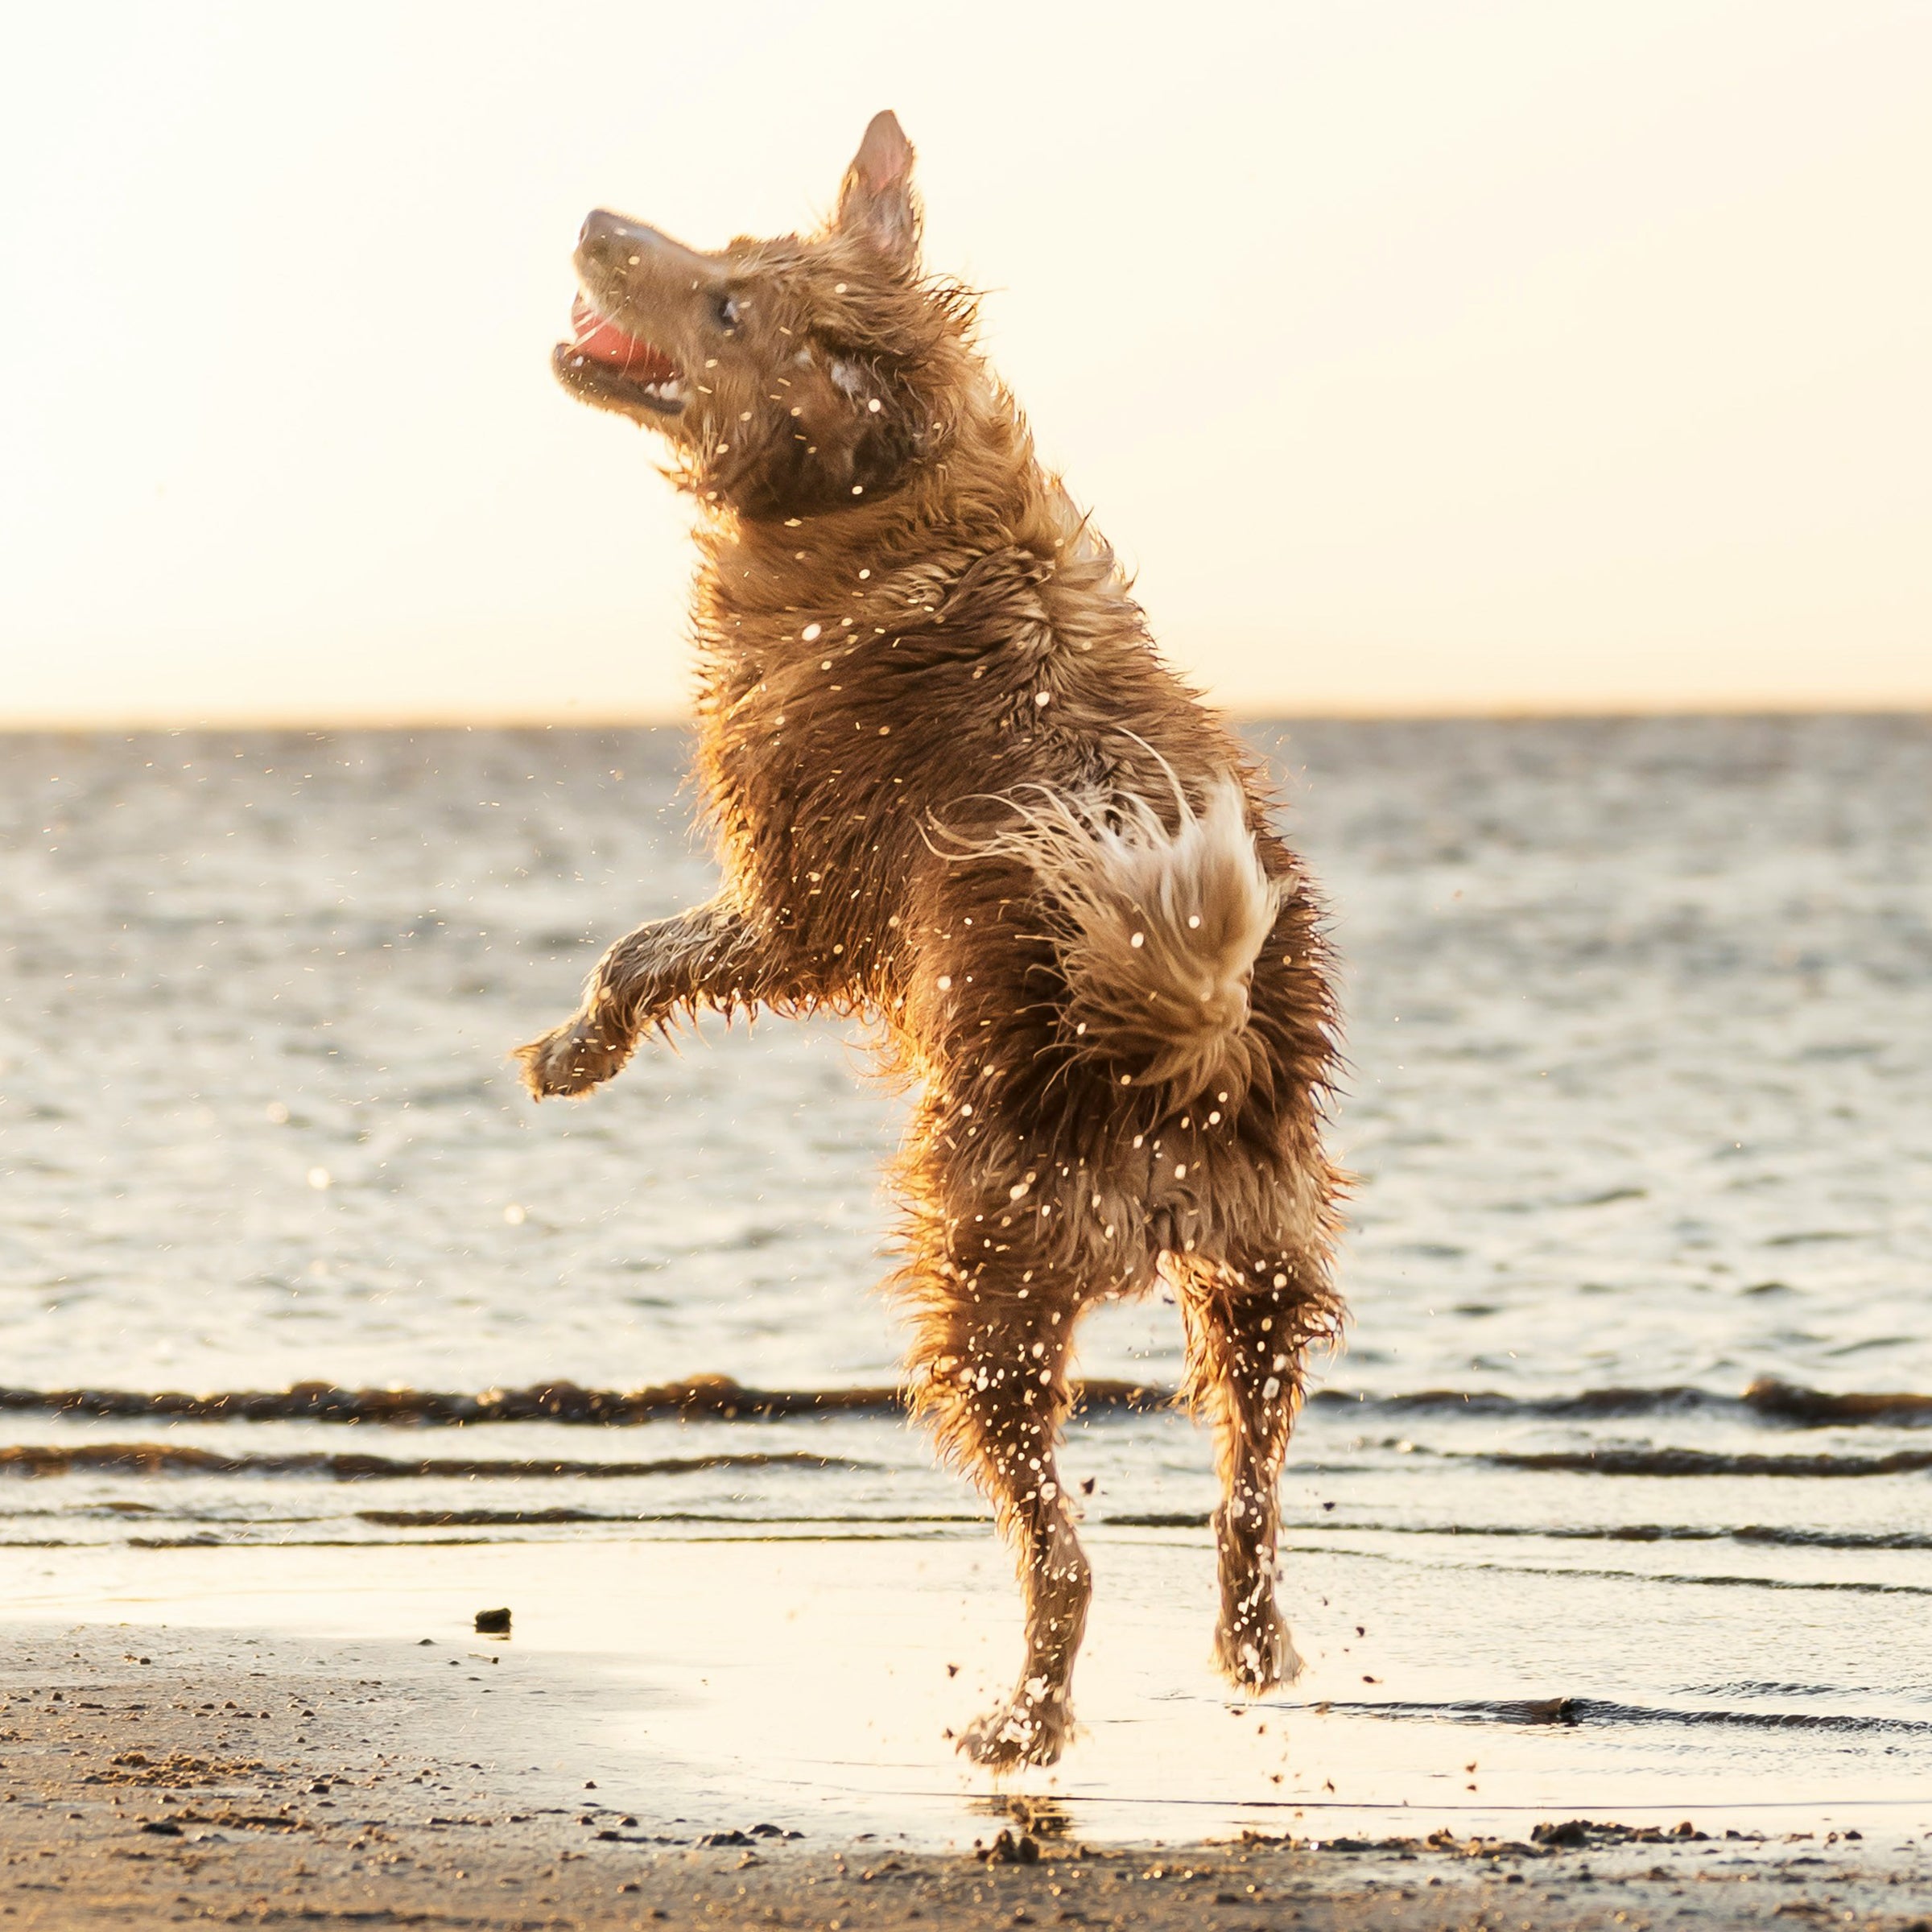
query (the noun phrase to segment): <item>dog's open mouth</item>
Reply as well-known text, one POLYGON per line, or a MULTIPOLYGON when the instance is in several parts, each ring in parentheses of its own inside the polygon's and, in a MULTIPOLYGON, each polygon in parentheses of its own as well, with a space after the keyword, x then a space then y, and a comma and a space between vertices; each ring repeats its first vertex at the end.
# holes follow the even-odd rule
POLYGON ((572 338, 555 350, 557 369, 571 386, 621 402, 638 404, 661 414, 676 415, 686 407, 687 390, 683 378, 668 356, 652 343, 625 331, 579 294, 572 308, 572 338))

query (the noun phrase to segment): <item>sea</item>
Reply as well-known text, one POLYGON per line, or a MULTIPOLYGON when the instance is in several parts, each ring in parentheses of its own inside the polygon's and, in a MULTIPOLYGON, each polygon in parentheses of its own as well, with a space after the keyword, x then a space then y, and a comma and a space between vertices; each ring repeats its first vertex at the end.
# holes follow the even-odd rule
MULTIPOLYGON (((401 1631, 482 1591, 521 1590, 518 1629, 600 1657, 635 1690, 630 1748, 659 1756, 658 1802, 754 1789, 769 1814, 947 1835, 972 1785, 943 1735, 1018 1660, 1013 1585, 980 1503, 898 1413, 885 1164, 907 1118, 851 1024, 706 1022, 581 1104, 532 1105, 506 1055, 563 1016, 605 943, 715 889, 677 729, 10 734, 0 738, 0 1585, 15 1617, 259 1617, 349 1628, 361 1591, 401 1631), (836 1744, 809 1699, 836 1679, 847 1718, 836 1744)), ((1675 1814, 1746 1829, 1932 1818, 1932 719, 1904 715, 1252 724, 1290 838, 1326 895, 1348 1022, 1334 1143, 1356 1181, 1340 1271, 1352 1315, 1343 1348, 1318 1360, 1284 1480, 1283 1599, 1310 1668, 1298 1684, 1245 1706, 1211 1678, 1212 1444, 1164 1398, 1181 1368, 1177 1313, 1158 1299, 1095 1311, 1079 1345, 1095 1393, 1067 1436, 1100 1581, 1079 1743, 1040 1789, 1136 1831, 1245 1823, 1306 1833, 1334 1818, 1675 1814)))

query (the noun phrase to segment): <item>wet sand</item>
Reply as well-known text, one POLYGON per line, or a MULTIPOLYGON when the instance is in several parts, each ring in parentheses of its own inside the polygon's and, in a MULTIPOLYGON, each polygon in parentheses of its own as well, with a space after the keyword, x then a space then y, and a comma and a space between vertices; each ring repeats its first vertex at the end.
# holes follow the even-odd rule
MULTIPOLYGON (((951 1734, 1007 1687, 1019 1654, 1011 1565, 985 1525, 799 1524, 586 1540, 581 1525, 467 1528, 382 1532, 405 1542, 317 1542, 301 1523, 284 1545, 237 1547, 179 1534, 105 1545, 0 1549, 0 1598, 17 1628, 243 1633, 287 1658, 364 1660, 373 1680, 398 1655, 470 1695, 478 1740, 466 1757, 533 1789, 544 1777, 588 1781, 650 1833, 688 1836, 695 1820, 800 1831, 814 1845, 877 1837, 927 1852, 966 1849, 989 1824, 985 1780, 955 1753, 951 1734), (500 1605, 515 1613, 508 1643, 478 1639, 473 1614, 500 1605)), ((1097 1591, 1078 1686, 1076 1740, 1063 1762, 1009 1787, 1058 1807, 1095 1843, 1273 1836, 1525 1838, 1537 1822, 1582 1815, 1666 1827, 1690 1815, 1711 1832, 1932 1832, 1926 1728, 1913 1718, 1820 1715, 1709 1699, 1654 1710, 1614 1701, 1636 1669, 1627 1653, 1661 1639, 1653 1611, 1640 1596, 1553 1669, 1514 1667, 1503 1699, 1469 1700, 1486 1633, 1514 1620, 1538 1631, 1538 1666, 1558 1638, 1570 1584, 1488 1565, 1463 1572, 1294 1553, 1286 1593, 1308 1670, 1291 1690, 1254 1703, 1231 1698, 1207 1664, 1214 1555, 1204 1530, 1090 1529, 1097 1591)), ((1718 1591, 1699 1625, 1672 1632, 1674 1668, 1709 1681, 1737 1658, 1818 1641, 1814 1592, 1718 1591)), ((1840 1591, 1860 1612, 1851 1635, 1912 1649, 1920 1637, 1921 1596, 1885 1596, 1886 1618, 1840 1591)))
POLYGON ((1552 1818, 1517 1839, 1436 1837, 1111 1845, 1080 1837, 1076 1820, 1049 1801, 989 1798, 979 1849, 934 1855, 884 1839, 787 1836, 765 1819, 725 1814, 649 1824, 590 1777, 579 1739, 600 1698, 597 1678, 493 1642, 305 1641, 238 1632, 97 1625, 13 1627, 0 1645, 0 1918, 25 1928, 197 1923, 589 1928, 691 1923, 836 1928, 1036 1925, 1447 1928, 1841 1924, 1932 1932, 1932 1847, 1897 1833, 1683 1837, 1673 1830, 1609 1831, 1552 1818))

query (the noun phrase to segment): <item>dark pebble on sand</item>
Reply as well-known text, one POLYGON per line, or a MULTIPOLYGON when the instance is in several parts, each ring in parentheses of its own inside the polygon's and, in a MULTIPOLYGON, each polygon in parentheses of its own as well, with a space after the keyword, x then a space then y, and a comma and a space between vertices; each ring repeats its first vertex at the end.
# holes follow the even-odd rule
POLYGON ((1539 1823, 1534 1827, 1531 1835, 1533 1842, 1553 1847, 1565 1848, 1582 1847, 1589 1842, 1590 1826, 1588 1821, 1576 1819, 1558 1823, 1539 1823))
POLYGON ((474 1628, 477 1633, 483 1634, 508 1634, 511 1628, 511 1611, 508 1607, 479 1611, 474 1616, 474 1628))

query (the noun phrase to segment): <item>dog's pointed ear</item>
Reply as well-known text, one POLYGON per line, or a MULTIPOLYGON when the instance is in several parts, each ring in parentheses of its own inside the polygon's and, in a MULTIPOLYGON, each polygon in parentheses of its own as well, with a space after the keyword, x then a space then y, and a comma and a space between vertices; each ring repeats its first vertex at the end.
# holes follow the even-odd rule
POLYGON ((917 255, 920 214, 911 180, 914 153, 893 112, 886 109, 873 118, 843 180, 834 225, 840 232, 867 240, 895 262, 910 263, 917 255))

